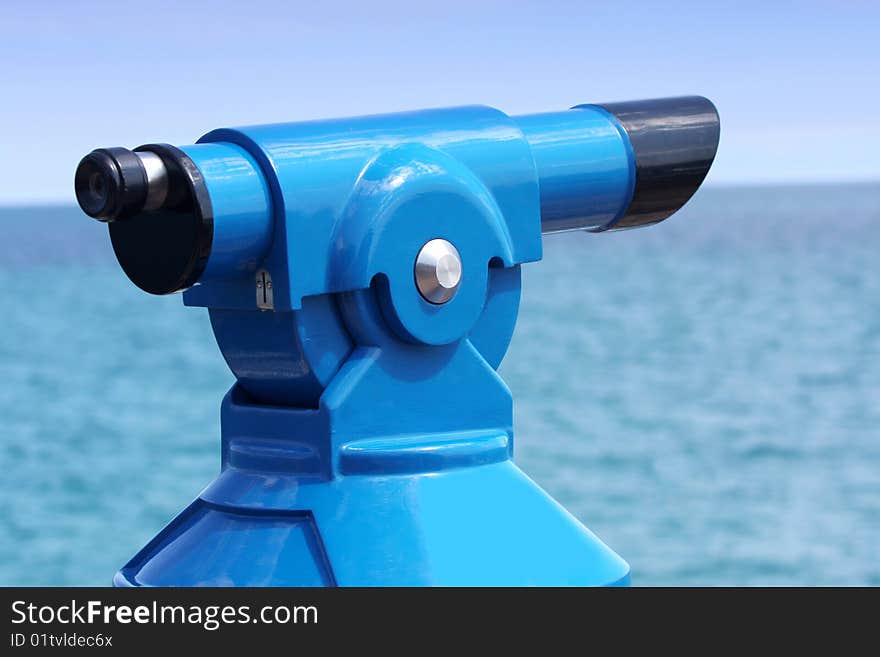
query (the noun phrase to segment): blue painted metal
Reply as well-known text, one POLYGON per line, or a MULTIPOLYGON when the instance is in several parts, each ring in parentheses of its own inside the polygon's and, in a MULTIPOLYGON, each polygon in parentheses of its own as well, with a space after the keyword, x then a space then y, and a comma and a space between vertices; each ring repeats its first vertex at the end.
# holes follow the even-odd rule
POLYGON ((273 225, 269 189, 257 163, 244 149, 230 144, 202 144, 182 148, 198 167, 204 179, 210 196, 213 214, 213 236, 210 257, 199 281, 228 278, 230 274, 243 273, 250 275, 266 254, 271 242, 273 225))
POLYGON ((521 116, 516 119, 531 147, 540 178, 541 212, 544 233, 570 230, 602 231, 611 228, 625 213, 633 194, 635 182, 635 157, 625 131, 611 115, 601 108, 585 105, 572 110, 521 116))
POLYGON ((590 108, 515 118, 482 106, 362 118, 216 130, 184 149, 205 176, 214 212, 214 248, 200 283, 183 293, 186 305, 207 306, 218 343, 237 380, 222 404, 222 470, 214 482, 115 576, 116 585, 608 585, 629 583, 628 565, 530 480, 513 463, 512 395, 496 372, 513 333, 520 298, 520 265, 541 259, 541 230, 606 227, 627 210, 633 191, 633 157, 625 134, 608 113, 590 108), (415 288, 412 265, 422 244, 435 237, 451 241, 462 255, 463 275, 458 294, 446 305, 427 304, 415 288), (261 311, 255 307, 254 271, 259 267, 271 273, 275 310, 261 311))

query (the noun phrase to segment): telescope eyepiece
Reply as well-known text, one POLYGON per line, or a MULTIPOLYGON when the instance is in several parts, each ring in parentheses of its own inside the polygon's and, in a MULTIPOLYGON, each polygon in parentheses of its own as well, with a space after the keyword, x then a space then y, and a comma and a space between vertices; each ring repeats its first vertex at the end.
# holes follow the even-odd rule
POLYGON ((136 152, 120 147, 95 149, 80 161, 75 174, 75 192, 78 203, 84 212, 97 220, 108 223, 127 218, 143 211, 152 211, 162 206, 168 195, 168 174, 160 157, 150 152, 136 152))
POLYGON ((87 155, 80 161, 75 174, 75 191, 77 200, 84 213, 102 222, 111 222, 138 212, 142 209, 147 197, 148 184, 146 171, 140 158, 133 152, 127 149, 117 147, 97 149, 87 155))

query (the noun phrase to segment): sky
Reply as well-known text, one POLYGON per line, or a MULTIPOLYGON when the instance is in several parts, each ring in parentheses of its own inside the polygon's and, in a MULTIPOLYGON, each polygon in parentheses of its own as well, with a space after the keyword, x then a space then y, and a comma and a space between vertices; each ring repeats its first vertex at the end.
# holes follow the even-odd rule
POLYGON ((880 179, 880 2, 865 0, 826 2, 634 2, 614 1, 534 2, 500 1, 320 2, 224 1, 74 2, 3 0, 0 6, 0 144, 0 204, 73 202, 72 175, 79 159, 93 148, 158 142, 188 144, 215 127, 312 119, 481 103, 515 114, 561 109, 584 103, 701 93, 714 101, 722 118, 722 145, 706 184, 720 185, 831 182, 880 179))

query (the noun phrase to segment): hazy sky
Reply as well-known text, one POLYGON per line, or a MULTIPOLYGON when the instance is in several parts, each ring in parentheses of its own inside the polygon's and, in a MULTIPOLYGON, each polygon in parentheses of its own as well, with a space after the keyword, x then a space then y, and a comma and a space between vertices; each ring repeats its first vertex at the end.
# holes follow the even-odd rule
POLYGON ((273 2, 257 0, 226 2, 67 2, 3 0, 0 6, 0 102, 3 154, 0 160, 0 203, 71 200, 73 172, 80 157, 93 148, 161 141, 186 145, 214 127, 479 103, 492 105, 512 114, 563 108, 579 103, 698 93, 712 98, 722 116, 722 144, 709 180, 715 183, 880 179, 880 3, 867 1, 807 2, 525 2, 507 1, 383 2, 273 2))

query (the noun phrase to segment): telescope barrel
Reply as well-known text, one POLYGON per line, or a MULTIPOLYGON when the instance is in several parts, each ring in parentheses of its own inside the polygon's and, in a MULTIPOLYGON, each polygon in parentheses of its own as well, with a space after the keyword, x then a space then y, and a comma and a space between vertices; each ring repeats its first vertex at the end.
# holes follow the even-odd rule
POLYGON ((531 147, 539 174, 542 232, 549 233, 580 229, 597 232, 650 225, 666 219, 688 201, 704 179, 713 161, 719 143, 720 123, 717 111, 709 100, 698 96, 579 106, 567 111, 520 116, 515 118, 531 147))
MULTIPOLYGON (((510 117, 487 107, 468 107, 302 124, 284 124, 212 131, 194 145, 151 144, 134 149, 102 148, 89 153, 80 162, 75 175, 76 199, 86 214, 108 224, 112 245, 122 268, 136 285, 156 295, 187 289, 200 282, 252 273, 286 233, 286 222, 305 213, 318 219, 302 223, 314 239, 330 236, 332 222, 367 165, 382 152, 407 143, 421 143, 458 158, 498 194, 524 188, 534 201, 534 183, 537 176, 542 233, 582 230, 597 232, 650 225, 666 219, 688 201, 706 176, 719 144, 719 115, 710 101, 698 96, 579 106, 563 111, 510 117)), ((512 216, 525 206, 518 201, 507 206, 512 216)))

